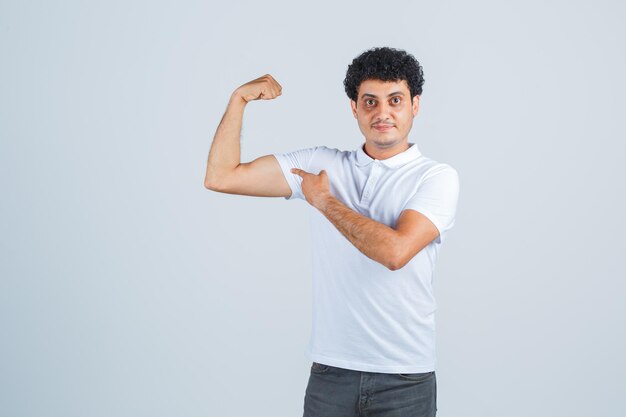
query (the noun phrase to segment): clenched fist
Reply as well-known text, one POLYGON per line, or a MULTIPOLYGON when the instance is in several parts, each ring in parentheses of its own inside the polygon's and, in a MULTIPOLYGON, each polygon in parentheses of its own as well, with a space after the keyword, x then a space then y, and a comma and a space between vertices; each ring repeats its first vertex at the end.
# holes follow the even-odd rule
POLYGON ((266 74, 245 84, 244 84, 237 88, 233 94, 242 98, 246 103, 252 100, 256 100, 260 99, 269 100, 273 99, 282 94, 282 87, 270 74, 266 74))

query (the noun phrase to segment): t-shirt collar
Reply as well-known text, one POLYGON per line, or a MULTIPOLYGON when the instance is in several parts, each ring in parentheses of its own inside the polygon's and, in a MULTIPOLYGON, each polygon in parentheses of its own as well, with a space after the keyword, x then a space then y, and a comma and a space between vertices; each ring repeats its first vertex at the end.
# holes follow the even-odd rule
MULTIPOLYGON (((396 168, 403 165, 412 160, 416 159, 422 155, 416 143, 408 142, 409 148, 406 150, 389 158, 378 161, 389 168, 396 168)), ((365 166, 373 162, 375 160, 365 153, 364 149, 365 143, 364 143, 357 149, 357 157, 356 166, 365 166)))

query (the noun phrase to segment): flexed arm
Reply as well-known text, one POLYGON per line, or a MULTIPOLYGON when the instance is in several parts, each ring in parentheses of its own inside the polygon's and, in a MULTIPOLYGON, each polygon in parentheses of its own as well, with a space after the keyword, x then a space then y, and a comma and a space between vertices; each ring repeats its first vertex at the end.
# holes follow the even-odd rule
POLYGON ((266 155, 247 163, 240 163, 240 135, 245 107, 251 100, 270 100, 282 95, 282 87, 271 75, 267 74, 238 87, 232 94, 226 110, 216 131, 209 153, 204 184, 207 189, 225 193, 256 196, 277 197, 287 197, 291 195, 291 190, 281 170, 277 160, 273 155, 266 155))

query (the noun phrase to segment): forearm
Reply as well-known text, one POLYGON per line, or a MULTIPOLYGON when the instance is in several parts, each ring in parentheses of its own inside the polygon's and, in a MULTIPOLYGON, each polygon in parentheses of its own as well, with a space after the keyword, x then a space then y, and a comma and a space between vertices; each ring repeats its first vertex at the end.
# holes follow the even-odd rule
POLYGON ((205 180, 205 186, 212 186, 217 183, 240 164, 240 135, 245 107, 247 103, 242 97, 237 94, 233 93, 230 99, 226 110, 216 131, 210 150, 208 158, 205 180))
POLYGON ((398 240, 397 231, 390 227, 360 214, 349 208, 331 195, 319 209, 330 222, 358 249, 369 258, 380 263, 386 267, 392 270, 396 269, 396 261, 398 253, 398 240))

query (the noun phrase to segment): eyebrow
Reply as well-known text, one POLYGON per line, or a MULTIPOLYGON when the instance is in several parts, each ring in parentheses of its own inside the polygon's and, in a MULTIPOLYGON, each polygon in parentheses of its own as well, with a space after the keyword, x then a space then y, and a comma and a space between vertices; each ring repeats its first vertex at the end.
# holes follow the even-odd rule
MULTIPOLYGON (((361 98, 368 97, 379 98, 375 95, 370 93, 364 93, 361 97, 361 98)), ((390 97, 396 95, 400 95, 404 96, 404 93, 400 91, 396 91, 396 92, 391 93, 387 96, 390 97)))

